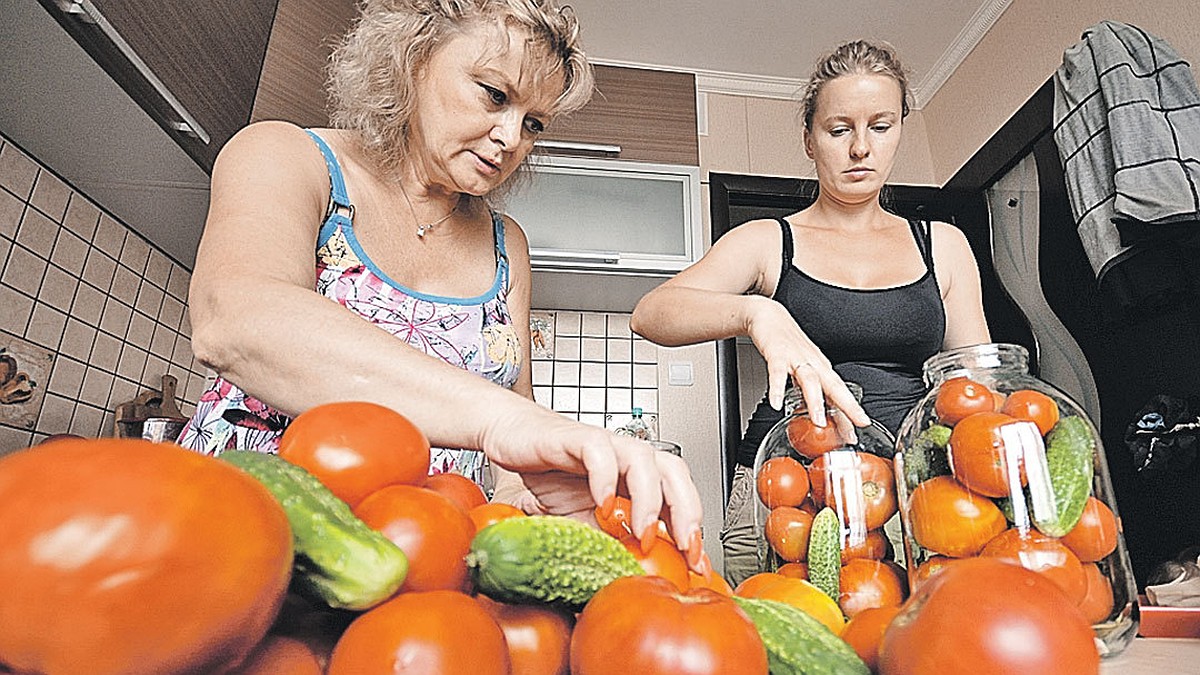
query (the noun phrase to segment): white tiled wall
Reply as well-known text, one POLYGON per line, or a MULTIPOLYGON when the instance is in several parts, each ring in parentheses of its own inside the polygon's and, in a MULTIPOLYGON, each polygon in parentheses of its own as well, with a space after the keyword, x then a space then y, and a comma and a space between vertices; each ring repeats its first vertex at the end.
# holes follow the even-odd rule
POLYGON ((111 435, 114 406, 133 398, 147 387, 160 388, 162 374, 173 374, 178 380, 178 401, 184 414, 189 414, 206 383, 206 370, 193 359, 186 302, 190 273, 64 182, 0 134, 0 344, 5 334, 32 342, 55 353, 41 406, 33 429, 0 425, 0 454, 28 445, 51 433, 70 432, 88 436, 111 435))
POLYGON ((586 423, 598 426, 619 426, 627 422, 632 408, 639 407, 650 416, 658 413, 658 347, 629 331, 629 314, 557 311, 536 313, 553 319, 553 347, 551 356, 534 356, 532 374, 535 399, 541 404, 586 423), (606 414, 612 417, 606 423, 606 414))

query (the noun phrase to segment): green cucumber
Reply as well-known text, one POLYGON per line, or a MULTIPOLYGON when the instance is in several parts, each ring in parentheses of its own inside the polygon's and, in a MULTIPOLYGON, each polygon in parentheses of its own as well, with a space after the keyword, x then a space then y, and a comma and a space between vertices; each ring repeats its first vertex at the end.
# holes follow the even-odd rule
POLYGON ((225 451, 219 458, 245 471, 265 486, 282 506, 287 516, 294 538, 295 560, 292 584, 300 593, 337 609, 366 610, 391 597, 402 585, 408 570, 407 558, 400 548, 355 516, 348 505, 334 495, 308 471, 275 455, 251 451, 225 451))
POLYGON ((821 509, 814 518, 811 526, 808 553, 808 580, 837 603, 840 593, 841 543, 841 524, 837 513, 828 506, 821 509))
POLYGON ((1061 418, 1046 436, 1046 457, 1050 484, 1053 494, 1053 512, 1049 513, 1044 510, 1033 509, 1033 520, 1038 529, 1048 536, 1061 537, 1074 528, 1082 514, 1092 488, 1094 465, 1095 439, 1087 421, 1083 417, 1072 416, 1061 418))
POLYGON ((904 471, 906 483, 911 490, 927 479, 942 475, 950 475, 951 471, 946 450, 952 430, 949 426, 933 424, 918 435, 911 446, 905 449, 903 453, 904 471))
POLYGON ((518 604, 548 604, 575 611, 580 610, 600 588, 620 577, 645 574, 636 558, 616 538, 576 520, 555 516, 531 516, 503 520, 482 529, 473 540, 466 560, 477 590, 496 600, 518 604))
POLYGON ((853 649, 827 627, 803 611, 791 605, 773 600, 745 598, 734 596, 734 600, 752 620, 767 650, 770 674, 775 675, 868 675, 870 670, 853 649))

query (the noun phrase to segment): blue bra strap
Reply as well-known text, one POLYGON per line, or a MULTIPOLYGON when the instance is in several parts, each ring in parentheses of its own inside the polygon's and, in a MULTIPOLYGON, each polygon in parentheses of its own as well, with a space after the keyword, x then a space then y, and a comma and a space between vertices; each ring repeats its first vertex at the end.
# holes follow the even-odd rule
POLYGON ((335 207, 342 207, 353 213, 353 207, 348 198, 342 173, 336 157, 331 149, 321 137, 308 128, 304 131, 312 138, 322 153, 329 172, 331 188, 329 213, 333 212, 335 207))

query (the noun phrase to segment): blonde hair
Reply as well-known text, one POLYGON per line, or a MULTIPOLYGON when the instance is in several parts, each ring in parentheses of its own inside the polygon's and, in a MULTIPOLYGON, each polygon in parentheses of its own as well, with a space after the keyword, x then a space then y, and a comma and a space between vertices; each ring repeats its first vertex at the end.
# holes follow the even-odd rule
POLYGON ((550 113, 557 116, 578 110, 590 100, 593 88, 593 71, 580 45, 578 21, 570 7, 558 7, 553 0, 359 0, 359 15, 352 29, 334 51, 329 65, 327 86, 333 126, 358 131, 366 149, 384 171, 393 171, 405 157, 415 102, 417 76, 439 47, 451 38, 479 25, 495 24, 524 32, 529 51, 537 55, 542 77, 561 71, 564 85, 550 113))
POLYGON ((862 39, 841 44, 818 61, 807 83, 802 101, 804 128, 808 131, 812 131, 812 124, 819 93, 826 83, 841 76, 857 74, 877 74, 892 78, 901 88, 902 100, 901 119, 909 113, 909 92, 907 75, 893 47, 885 42, 869 42, 862 39))

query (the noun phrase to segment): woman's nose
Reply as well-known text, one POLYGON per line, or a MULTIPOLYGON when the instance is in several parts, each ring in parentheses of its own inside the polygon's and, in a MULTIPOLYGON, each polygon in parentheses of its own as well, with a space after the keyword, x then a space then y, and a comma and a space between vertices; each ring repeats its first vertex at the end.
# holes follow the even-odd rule
POLYGON ((491 138, 499 144, 502 149, 509 150, 516 146, 520 139, 521 129, 521 120, 519 115, 505 114, 496 123, 492 129, 491 138))
POLYGON ((862 158, 867 156, 870 151, 869 144, 865 136, 860 134, 855 134, 854 138, 851 145, 850 150, 852 157, 856 158, 862 158))

